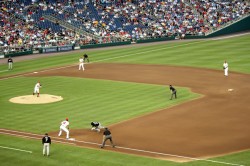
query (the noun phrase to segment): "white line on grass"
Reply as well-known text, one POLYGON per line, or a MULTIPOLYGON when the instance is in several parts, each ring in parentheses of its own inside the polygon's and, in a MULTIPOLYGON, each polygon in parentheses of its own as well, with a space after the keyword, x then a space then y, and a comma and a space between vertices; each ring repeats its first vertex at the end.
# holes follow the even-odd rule
POLYGON ((8 70, 4 70, 0 71, 0 73, 3 72, 10 71, 8 70))
POLYGON ((14 148, 2 146, 0 146, 0 148, 12 150, 24 152, 28 153, 32 153, 32 151, 29 151, 21 149, 14 148))
MULTIPOLYGON (((140 152, 153 154, 167 156, 179 158, 188 159, 198 161, 210 162, 215 163, 227 165, 238 166, 245 166, 243 165, 237 164, 225 162, 218 161, 206 159, 202 159, 191 157, 177 155, 164 153, 151 151, 144 150, 131 148, 124 147, 118 146, 115 147, 118 148, 127 150, 140 152)), ((74 140, 73 142, 83 143, 88 144, 96 145, 100 146, 102 144, 97 143, 84 141, 74 140)), ((0 129, 1 130, 12 132, 27 134, 39 136, 41 135, 31 133, 27 133, 23 132, 10 130, 4 129, 0 129)), ((25 136, 23 137, 33 138, 38 139, 34 137, 25 136)), ((54 137, 55 138, 63 140, 65 139, 54 137)), ((19 136, 18 134, 9 134, 11 135, 15 135, 19 136)), ((61 142, 64 143, 68 143, 66 142, 61 142)), ((74 143, 70 143, 68 144, 72 144, 74 143)), ((1 132, 4 133, 6 132, 1 132)), ((5 133, 8 134, 10 133, 5 133)), ((60 142, 62 141, 57 141, 60 142)), ((108 146, 110 145, 105 145, 108 146)), ((19 135, 21 136, 23 135, 19 135)))
MULTIPOLYGON (((188 45, 193 44, 204 42, 206 40, 202 40, 200 41, 199 41, 177 45, 171 47, 167 47, 151 50, 146 51, 133 54, 129 54, 120 56, 112 57, 113 58, 108 58, 100 60, 99 60, 92 62, 88 63, 90 64, 94 63, 99 62, 115 59, 127 57, 135 55, 138 55, 152 52, 157 51, 168 49, 170 49, 174 48, 188 45)), ((74 65, 70 65, 56 68, 47 69, 39 71, 40 72, 45 72, 55 70, 67 68, 71 67, 76 66, 76 64, 72 64, 74 65)), ((6 78, 0 78, 0 80, 3 80, 11 78, 15 78, 28 75, 33 74, 38 71, 32 71, 34 72, 23 74, 22 74, 14 76, 4 77, 6 78)))
MULTIPOLYGON (((2 132, 0 131, 1 134, 10 135, 21 137, 26 138, 30 138, 40 140, 40 138, 28 136, 18 134, 14 134, 5 132, 2 132)), ((66 144, 70 144, 75 145, 75 143, 66 142, 54 140, 52 141, 55 142, 66 144)), ((30 134, 32 133, 27 133, 30 134)), ((26 132, 25 134, 27 134, 26 132)), ((35 135, 34 133, 33 135, 35 135)), ((38 136, 40 136, 39 134, 38 136)))
MULTIPOLYGON (((250 34, 250 33, 246 33, 242 34, 238 34, 229 36, 214 38, 207 39, 203 39, 196 41, 183 44, 177 45, 171 47, 167 47, 156 49, 146 51, 133 54, 124 55, 120 56, 113 57, 95 61, 94 62, 90 62, 89 64, 96 63, 96 62, 100 62, 109 60, 122 58, 131 56, 143 54, 152 52, 157 51, 163 50, 170 49, 178 47, 186 46, 188 45, 200 43, 205 42, 211 40, 220 40, 234 37, 241 36, 245 35, 250 34)), ((76 64, 72 64, 74 65, 70 65, 56 68, 47 69, 39 71, 40 72, 45 72, 55 70, 67 68, 71 67, 76 66, 76 64)), ((4 80, 10 78, 15 78, 19 77, 36 73, 38 71, 34 71, 34 72, 12 76, 4 78, 0 78, 0 80, 4 80)))

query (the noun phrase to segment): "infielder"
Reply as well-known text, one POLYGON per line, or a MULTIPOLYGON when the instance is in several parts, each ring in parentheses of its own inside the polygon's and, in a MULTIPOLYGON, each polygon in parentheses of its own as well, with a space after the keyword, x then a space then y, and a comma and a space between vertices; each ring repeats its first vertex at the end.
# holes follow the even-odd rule
POLYGON ((228 76, 228 62, 227 64, 226 59, 223 65, 224 73, 225 76, 228 76))
POLYGON ((79 70, 83 69, 82 70, 84 71, 85 70, 84 67, 84 59, 85 58, 81 57, 79 59, 79 70))
POLYGON ((91 126, 92 126, 91 130, 96 130, 94 131, 100 132, 100 130, 104 128, 101 124, 100 122, 91 122, 91 126))
POLYGON ((39 90, 42 86, 39 80, 35 85, 33 95, 37 94, 37 96, 38 98, 40 93, 39 90))
POLYGON ((47 156, 49 156, 50 147, 51 143, 51 139, 46 132, 45 135, 42 139, 43 149, 43 153, 44 157, 47 151, 47 156))
POLYGON ((69 122, 67 117, 65 120, 61 122, 60 129, 58 136, 61 136, 63 130, 64 131, 66 132, 66 139, 69 139, 69 122))

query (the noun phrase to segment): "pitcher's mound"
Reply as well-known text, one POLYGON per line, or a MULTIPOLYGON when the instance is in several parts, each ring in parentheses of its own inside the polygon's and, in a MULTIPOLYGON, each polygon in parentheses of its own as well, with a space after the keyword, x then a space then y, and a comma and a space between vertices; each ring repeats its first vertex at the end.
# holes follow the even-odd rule
POLYGON ((23 104, 42 104, 56 102, 63 100, 64 99, 60 96, 51 95, 47 94, 40 94, 40 95, 38 98, 37 95, 28 95, 15 97, 10 99, 9 101, 14 103, 23 104))

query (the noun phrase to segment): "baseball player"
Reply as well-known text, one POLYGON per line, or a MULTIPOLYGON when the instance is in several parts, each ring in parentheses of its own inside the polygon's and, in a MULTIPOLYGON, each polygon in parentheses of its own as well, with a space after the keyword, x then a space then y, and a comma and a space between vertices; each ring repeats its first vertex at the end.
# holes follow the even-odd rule
POLYGON ((40 81, 38 81, 35 85, 33 95, 37 94, 37 97, 39 97, 40 93, 39 89, 43 86, 41 85, 40 81))
POLYGON ((58 136, 61 136, 63 130, 64 131, 66 132, 66 139, 69 139, 69 122, 67 117, 65 120, 61 122, 60 129, 58 136))
POLYGON ((84 57, 84 62, 86 62, 86 60, 89 64, 89 59, 87 54, 85 52, 84 57))
POLYGON ((113 142, 111 133, 108 128, 105 128, 105 131, 103 133, 103 139, 102 143, 101 148, 104 148, 105 144, 105 142, 109 139, 111 144, 112 144, 113 149, 115 146, 113 142))
POLYGON ((79 72, 82 68, 83 72, 85 70, 84 67, 84 59, 85 58, 81 57, 79 59, 79 72))
POLYGON ((8 70, 12 70, 13 66, 13 60, 10 56, 8 59, 8 70))
POLYGON ((224 73, 225 76, 228 76, 228 64, 226 60, 225 61, 223 65, 224 73))
POLYGON ((171 85, 169 86, 171 93, 171 99, 170 99, 171 101, 174 95, 176 99, 177 97, 177 93, 176 95, 177 92, 175 88, 171 85))
POLYGON ((100 130, 104 128, 101 124, 100 122, 91 122, 91 126, 92 126, 91 130, 96 130, 94 131, 100 132, 100 130))
POLYGON ((43 154, 45 157, 46 150, 47 152, 47 156, 49 157, 50 146, 51 144, 51 139, 46 132, 45 135, 42 139, 43 149, 43 154))

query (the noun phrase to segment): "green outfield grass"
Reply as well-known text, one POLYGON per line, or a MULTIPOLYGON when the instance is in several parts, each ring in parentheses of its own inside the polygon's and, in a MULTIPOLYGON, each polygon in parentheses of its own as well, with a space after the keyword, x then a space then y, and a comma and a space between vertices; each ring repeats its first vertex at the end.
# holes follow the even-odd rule
POLYGON ((100 121, 105 126, 138 116, 151 112, 172 106, 191 99, 197 98, 200 95, 192 93, 186 88, 177 88, 182 92, 178 94, 180 99, 178 100, 169 101, 170 93, 167 86, 133 83, 120 82, 88 79, 75 78, 59 77, 44 77, 38 78, 34 77, 21 77, 1 81, 1 85, 6 88, 1 89, 2 94, 0 99, 1 105, 1 127, 5 128, 22 130, 37 133, 43 133, 49 131, 57 131, 61 121, 68 117, 71 123, 71 128, 90 128, 90 121, 100 121), (40 80, 43 86, 41 89, 41 93, 63 96, 64 100, 56 103, 35 105, 18 104, 10 103, 8 100, 13 97, 32 94, 34 85, 38 79, 40 80))
MULTIPOLYGON (((116 166, 166 166, 164 165, 171 166, 222 166, 225 164, 221 164, 207 161, 196 161, 185 163, 177 163, 169 161, 159 160, 155 159, 124 154, 99 150, 95 150, 91 149, 53 143, 52 139, 52 145, 50 151, 51 156, 49 158, 42 155, 42 145, 40 140, 35 140, 12 137, 8 136, 0 135, 0 143, 1 165, 8 166, 20 165, 31 166, 55 165, 72 166, 111 166, 109 165, 116 166), (28 151, 32 151, 32 153, 28 153, 14 150, 6 149, 1 147, 6 147, 24 150, 28 151)), ((246 165, 250 163, 250 151, 245 151, 247 152, 243 152, 223 157, 215 158, 210 160, 221 162, 235 163, 243 165, 246 165)))
MULTIPOLYGON (((69 117, 72 129, 84 128, 88 128, 90 121, 100 121, 105 125, 109 125, 176 105, 195 98, 199 97, 199 94, 191 93, 189 89, 184 87, 177 87, 182 92, 178 100, 169 101, 170 94, 168 87, 160 85, 89 79, 60 77, 22 77, 0 80, 0 109, 1 113, 0 120, 0 127, 4 128, 25 131, 42 134, 49 131, 57 131, 60 123, 65 117, 69 117), (48 93, 54 95, 62 96, 64 100, 60 102, 40 105, 25 105, 9 103, 9 99, 16 96, 32 94, 34 85, 38 79, 43 83, 42 93, 48 93)), ((229 72, 233 71, 250 74, 250 35, 221 40, 171 42, 164 44, 160 44, 149 46, 142 46, 119 49, 114 47, 109 50, 88 50, 91 62, 114 63, 153 64, 184 66, 222 70, 222 65, 225 58, 229 63, 229 72)), ((31 140, 0 135, 0 146, 12 147, 34 151, 33 155, 0 148, 0 161, 1 165, 89 165, 97 166, 104 165, 149 165, 160 166, 164 165, 173 166, 179 165, 184 166, 204 166, 224 165, 202 161, 197 161, 186 163, 177 163, 136 156, 89 149, 57 144, 53 145, 51 158, 44 158, 41 154, 41 142, 36 140, 31 140)), ((71 65, 78 62, 79 55, 82 55, 85 51, 78 53, 66 52, 61 56, 55 56, 23 61, 14 63, 14 70, 10 71, 6 71, 7 65, 0 65, 0 76, 8 76, 16 74, 47 69, 60 66, 71 65)), ((246 165, 250 165, 250 151, 244 152, 213 159, 224 162, 241 164, 246 165)))
MULTIPOLYGON (((120 49, 113 47, 109 50, 89 50, 87 53, 89 54, 91 62, 117 62, 122 63, 145 64, 157 64, 183 66, 189 66, 203 68, 209 68, 218 70, 222 70, 222 65, 225 59, 229 62, 229 71, 235 71, 245 73, 250 73, 249 67, 250 61, 250 46, 249 48, 250 35, 243 36, 221 40, 202 40, 194 41, 172 42, 149 46, 132 47, 120 49)), ((71 65, 78 62, 78 57, 86 52, 84 51, 76 53, 69 52, 67 53, 62 53, 64 56, 56 56, 37 59, 21 62, 14 63, 15 70, 11 71, 0 72, 0 76, 10 75, 25 72, 34 71, 48 68, 49 67, 55 67, 67 65, 71 65)), ((0 71, 3 71, 7 69, 7 65, 0 65, 0 71)))

